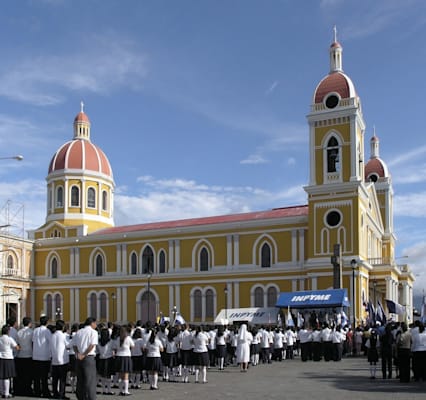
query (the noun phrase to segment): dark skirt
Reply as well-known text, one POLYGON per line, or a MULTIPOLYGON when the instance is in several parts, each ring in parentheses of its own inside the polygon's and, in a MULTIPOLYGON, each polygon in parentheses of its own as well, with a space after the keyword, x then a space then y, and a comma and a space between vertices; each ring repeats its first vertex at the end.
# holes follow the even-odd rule
POLYGON ((368 362, 377 362, 379 358, 377 348, 370 348, 369 350, 368 348, 367 356, 368 362))
POLYGON ((251 355, 255 355, 260 353, 260 343, 254 343, 256 344, 251 344, 250 349, 250 353, 251 355))
POLYGON ((121 373, 128 373, 132 372, 133 368, 132 367, 132 358, 129 356, 118 356, 117 355, 115 364, 116 372, 121 373))
POLYGON ((218 345, 216 346, 217 356, 219 358, 225 358, 226 356, 226 345, 218 345))
POLYGON ((99 359, 98 364, 97 362, 98 369, 98 373, 101 377, 108 378, 115 374, 115 369, 114 367, 115 359, 111 357, 112 358, 103 359, 99 359))
POLYGON ((145 369, 144 366, 144 358, 141 354, 140 356, 132 356, 133 370, 133 372, 139 372, 145 369))
POLYGON ((15 363, 14 359, 0 359, 0 379, 6 379, 11 378, 16 376, 15 365, 15 363))
POLYGON ((170 368, 173 368, 178 366, 178 353, 176 352, 174 353, 165 353, 165 365, 170 368))
POLYGON ((209 366, 209 357, 208 352, 203 352, 199 353, 197 352, 193 352, 194 358, 194 365, 199 366, 209 366))
POLYGON ((146 370, 149 371, 160 372, 162 368, 162 366, 161 357, 147 357, 146 360, 146 370))
POLYGON ((76 369, 75 367, 76 363, 76 359, 74 354, 70 354, 69 357, 69 369, 72 374, 75 374, 76 369))
POLYGON ((192 350, 181 350, 181 362, 183 366, 190 366, 194 365, 194 359, 192 350))

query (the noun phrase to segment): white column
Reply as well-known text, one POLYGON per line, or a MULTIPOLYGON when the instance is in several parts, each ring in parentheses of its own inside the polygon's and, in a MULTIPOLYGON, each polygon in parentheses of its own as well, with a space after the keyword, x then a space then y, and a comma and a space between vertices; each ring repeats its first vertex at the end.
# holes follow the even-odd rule
POLYGON ((240 305, 239 300, 239 282, 234 282, 233 287, 234 285, 233 296, 234 299, 233 303, 233 307, 232 304, 228 307, 231 308, 239 308, 240 305))
POLYGON ((75 290, 74 288, 70 288, 70 309, 69 320, 71 321, 75 321, 75 290))
POLYGON ((79 298, 80 300, 79 291, 80 291, 79 288, 75 288, 74 291, 75 291, 74 295, 75 303, 75 312, 74 317, 76 322, 82 322, 80 316, 80 309, 79 298))
MULTIPOLYGON (((175 305, 180 313, 181 313, 181 305, 182 307, 181 300, 181 285, 179 284, 175 284, 174 287, 174 293, 175 299, 174 297, 175 302, 172 306, 172 307, 175 305)), ((185 316, 184 318, 186 319, 185 316)))
POLYGON ((75 258, 74 271, 74 275, 76 275, 76 276, 80 274, 80 249, 77 247, 74 248, 75 254, 75 258))
POLYGON ((170 240, 168 241, 169 249, 169 253, 168 257, 169 261, 168 262, 168 272, 173 272, 174 270, 175 265, 174 262, 174 240, 170 240))
POLYGON ((299 287, 301 291, 305 290, 304 288, 305 284, 305 280, 303 279, 299 279, 299 287))
POLYGON ((312 290, 317 290, 317 277, 311 277, 311 286, 312 290))
POLYGON ((297 230, 293 229, 291 232, 291 259, 293 264, 295 264, 297 261, 298 252, 297 241, 297 230))
POLYGON ((293 292, 297 291, 297 279, 292 279, 292 290, 293 292))
POLYGON ((304 229, 299 229, 299 253, 298 260, 299 264, 300 264, 304 263, 305 249, 304 238, 305 240, 305 233, 304 229))
POLYGON ((232 244, 232 235, 227 235, 226 239, 227 241, 227 268, 230 268, 232 265, 232 244))
POLYGON ((175 264, 175 270, 180 270, 180 240, 176 239, 178 240, 173 241, 175 242, 175 261, 174 266, 175 264))
POLYGON ((128 274, 128 270, 127 259, 128 259, 127 254, 127 244, 122 244, 121 247, 121 254, 122 268, 121 268, 123 276, 128 274))
POLYGON ((127 321, 128 320, 127 309, 128 308, 127 303, 127 287, 123 287, 121 288, 122 294, 122 316, 121 320, 123 321, 127 321))
POLYGON ((393 295, 392 279, 390 277, 386 277, 385 279, 386 283, 386 298, 393 301, 394 300, 393 295))
POLYGON ((118 244, 116 246, 116 270, 117 274, 120 274, 121 268, 121 246, 122 245, 118 244))
POLYGON ((233 262, 234 267, 238 267, 239 265, 239 235, 235 234, 237 235, 233 235, 234 247, 233 252, 234 260, 234 264, 233 262))
POLYGON ((118 321, 122 321, 122 289, 121 287, 117 287, 116 294, 117 313, 117 317, 116 320, 118 321))
MULTIPOLYGON (((72 277, 75 273, 75 248, 73 247, 71 247, 69 251, 69 256, 70 256, 69 260, 70 264, 70 274, 72 277)), ((61 269, 61 275, 62 273, 62 267, 61 269)))

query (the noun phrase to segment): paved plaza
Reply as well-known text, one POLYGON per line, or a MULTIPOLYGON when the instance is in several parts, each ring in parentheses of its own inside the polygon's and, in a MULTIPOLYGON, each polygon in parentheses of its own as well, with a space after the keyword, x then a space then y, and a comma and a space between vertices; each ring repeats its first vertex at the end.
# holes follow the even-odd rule
MULTIPOLYGON (((340 362, 301 362, 298 358, 291 360, 253 367, 246 373, 241 373, 238 367, 229 367, 223 371, 219 371, 215 368, 210 369, 207 374, 208 384, 195 384, 191 375, 192 382, 186 384, 176 383, 159 382, 160 390, 151 392, 147 383, 139 390, 131 389, 132 395, 127 398, 134 400, 145 399, 167 400, 172 399, 208 400, 225 399, 287 399, 291 400, 304 399, 316 399, 325 400, 334 399, 379 400, 384 399, 413 400, 426 398, 426 382, 403 384, 396 379, 386 380, 381 379, 381 370, 377 374, 378 378, 374 380, 369 380, 369 367, 365 358, 345 358, 340 362)), ((98 399, 104 400, 122 397, 98 395, 98 399)), ((76 399, 75 394, 68 394, 72 400, 76 399)), ((23 399, 22 396, 15 399, 23 399)))

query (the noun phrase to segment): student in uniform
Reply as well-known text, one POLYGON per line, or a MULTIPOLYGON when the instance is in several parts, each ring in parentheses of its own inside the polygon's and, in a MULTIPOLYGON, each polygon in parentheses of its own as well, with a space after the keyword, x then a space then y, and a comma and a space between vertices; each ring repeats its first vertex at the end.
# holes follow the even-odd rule
POLYGON ((65 322, 62 320, 57 320, 55 325, 56 329, 51 338, 50 344, 50 348, 52 359, 52 366, 51 370, 52 382, 52 390, 54 398, 69 400, 69 398, 65 394, 67 374, 69 365, 68 343, 65 332, 66 328, 65 322))
POLYGON ((149 338, 145 345, 145 350, 147 354, 146 361, 146 368, 149 374, 150 388, 152 390, 158 390, 158 375, 162 368, 161 353, 164 349, 161 341, 157 337, 155 329, 151 329, 149 338))
POLYGON ((110 336, 110 330, 106 327, 101 329, 100 335, 99 342, 97 346, 97 352, 99 357, 98 366, 98 373, 101 378, 101 382, 103 389, 103 395, 115 395, 111 388, 111 376, 115 373, 113 353, 113 342, 110 336))
POLYGON ((370 336, 367 340, 365 345, 367 349, 367 359, 370 364, 370 379, 375 379, 376 375, 376 371, 377 367, 376 366, 379 359, 378 350, 379 342, 378 335, 378 331, 374 328, 370 331, 370 336))
POLYGON ((122 326, 120 329, 120 335, 116 340, 114 344, 114 352, 116 360, 116 370, 119 374, 120 382, 120 396, 126 396, 130 395, 129 390, 129 375, 132 371, 132 365, 131 350, 134 346, 134 342, 130 336, 130 328, 127 326, 122 326))
POLYGON ((201 370, 201 377, 203 383, 207 383, 207 367, 209 362, 208 351, 207 347, 209 342, 209 338, 207 334, 203 332, 202 326, 197 326, 195 332, 193 339, 194 345, 193 354, 194 352, 195 377, 195 383, 199 383, 199 375, 201 370))
POLYGON ((1 330, 0 345, 0 393, 2 396, 2 398, 10 398, 14 397, 10 393, 10 379, 16 376, 15 365, 13 351, 19 350, 19 346, 13 338, 9 336, 10 327, 8 325, 4 325, 1 330))
POLYGON ((142 371, 145 369, 144 364, 144 358, 143 354, 144 340, 142 336, 143 332, 141 328, 135 328, 132 338, 134 342, 134 346, 131 350, 132 364, 133 371, 131 375, 132 389, 140 389, 140 384, 142 371))

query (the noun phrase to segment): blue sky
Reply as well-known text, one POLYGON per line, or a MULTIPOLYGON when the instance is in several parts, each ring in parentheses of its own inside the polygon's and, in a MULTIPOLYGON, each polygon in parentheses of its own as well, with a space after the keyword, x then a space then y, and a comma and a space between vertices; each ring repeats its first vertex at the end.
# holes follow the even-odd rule
POLYGON ((368 142, 375 128, 380 140, 380 155, 387 163, 393 179, 395 194, 395 220, 398 256, 406 255, 418 278, 417 291, 426 286, 426 228, 426 173, 424 129, 420 116, 424 115, 426 82, 423 77, 426 63, 426 2, 419 0, 348 1, 344 0, 301 1, 201 0, 161 1, 114 0, 4 0, 0 17, 0 157, 23 153, 24 161, 0 160, 0 206, 10 199, 13 208, 25 204, 25 230, 44 223, 46 204, 45 178, 50 159, 59 146, 73 137, 72 123, 82 100, 92 124, 91 138, 109 157, 116 181, 115 204, 116 225, 258 210, 307 203, 302 186, 308 182, 308 128, 306 118, 316 85, 329 70, 328 49, 333 37, 332 28, 337 24, 338 38, 343 46, 343 69, 352 79, 362 102, 367 127, 365 157, 369 156, 368 142))

